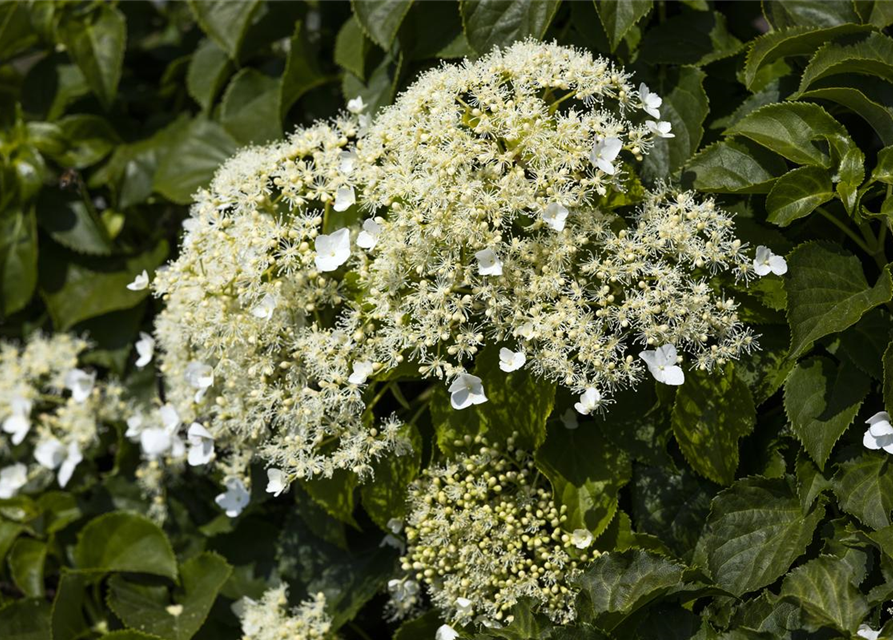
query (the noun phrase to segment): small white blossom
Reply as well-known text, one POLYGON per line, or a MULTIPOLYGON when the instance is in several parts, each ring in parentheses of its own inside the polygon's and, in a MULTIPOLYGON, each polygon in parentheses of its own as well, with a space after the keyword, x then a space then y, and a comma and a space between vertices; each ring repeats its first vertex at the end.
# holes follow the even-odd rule
POLYGON ((876 631, 869 626, 865 624, 861 624, 858 629, 856 635, 861 638, 868 640, 878 640, 880 636, 880 630, 876 631))
POLYGON ((316 257, 315 262, 317 269, 322 272, 327 272, 334 271, 346 262, 350 256, 350 237, 348 228, 342 228, 328 235, 319 235, 315 240, 316 257))
POLYGON ((127 429, 125 432, 125 436, 129 439, 138 439, 139 435, 142 430, 142 427, 144 423, 144 417, 140 414, 136 414, 126 419, 127 429))
POLYGON ((11 414, 5 418, 2 427, 3 431, 10 434, 13 445, 17 445, 21 443, 31 429, 30 414, 32 405, 30 401, 21 397, 15 397, 11 403, 11 414))
POLYGON ((598 408, 601 402, 601 394, 596 388, 588 387, 580 397, 580 401, 575 403, 574 407, 578 413, 585 415, 589 415, 598 408))
POLYGON ((187 459, 190 466, 200 466, 208 463, 213 458, 214 452, 214 438, 210 432, 202 425, 198 423, 192 423, 187 432, 187 440, 190 446, 187 459))
POLYGON ((358 158, 355 151, 341 151, 340 158, 339 170, 343 173, 348 175, 354 171, 358 158))
POLYGON ((654 118, 659 119, 660 115, 659 108, 662 104, 662 98, 655 93, 651 92, 646 84, 642 83, 639 86, 639 92, 643 110, 654 118))
POLYGON ((468 599, 463 597, 458 597, 455 602, 457 613, 461 616, 468 616, 472 615, 473 611, 473 605, 472 601, 468 599))
POLYGON ((14 464, 0 469, 0 499, 7 499, 13 497, 27 482, 27 466, 21 463, 14 464))
POLYGON ((333 209, 337 212, 344 212, 356 202, 355 192, 353 187, 346 186, 338 188, 333 206, 333 209))
POLYGON ((228 517, 234 518, 241 514, 250 501, 250 495, 241 479, 232 477, 227 479, 224 483, 226 491, 216 496, 215 501, 218 506, 223 509, 228 517))
POLYGON ((566 220, 568 216, 568 210, 562 205, 556 202, 552 202, 542 211, 542 219, 549 227, 556 231, 562 231, 565 227, 566 220))
POLYGON ((587 549, 592 543, 594 538, 592 534, 589 530, 580 528, 582 529, 576 529, 572 532, 571 539, 571 543, 578 549, 587 549))
POLYGON ((411 579, 392 579, 388 581, 388 589, 394 599, 398 602, 405 602, 414 598, 419 592, 419 583, 411 579))
POLYGON ((667 139, 675 137, 675 134, 671 133, 672 125, 669 121, 656 121, 649 120, 644 123, 648 129, 654 136, 667 139))
POLYGON ((251 309, 252 316, 262 320, 268 320, 272 317, 274 312, 278 305, 278 298, 273 294, 267 293, 256 306, 251 309))
POLYGON ((591 162, 599 169, 609 175, 613 175, 616 170, 613 162, 619 154, 622 147, 622 141, 618 138, 612 137, 602 139, 598 139, 594 144, 590 156, 591 162))
POLYGON ((579 426, 579 421, 576 414, 573 409, 568 408, 561 416, 561 420, 565 428, 571 430, 576 430, 579 426))
POLYGON ((501 276, 503 272, 503 265, 498 256, 492 249, 485 249, 474 253, 475 257, 478 263, 478 271, 480 275, 486 275, 501 276))
POLYGON ((458 632, 450 625, 444 624, 437 629, 435 636, 435 640, 454 640, 460 637, 458 632))
POLYGON ((72 397, 76 403, 83 403, 88 399, 93 389, 96 377, 96 372, 89 374, 82 370, 76 368, 69 371, 66 375, 64 381, 65 387, 71 391, 72 397))
POLYGON ((650 372, 657 381, 667 385, 676 386, 680 385, 684 383, 684 371, 677 365, 678 357, 677 351, 674 345, 670 344, 666 344, 655 350, 647 350, 640 353, 639 356, 647 365, 650 372))
POLYGON ((870 450, 883 450, 889 454, 893 454, 893 426, 891 423, 889 414, 885 411, 881 411, 869 418, 866 422, 869 426, 863 437, 863 445, 870 450))
POLYGON ((287 490, 288 485, 285 473, 281 470, 276 468, 267 469, 268 482, 265 491, 277 497, 287 490))
POLYGON ((401 540, 392 534, 387 534, 382 540, 379 545, 380 548, 385 547, 390 547, 398 550, 401 554, 405 553, 406 548, 406 544, 401 540))
POLYGON ((470 406, 484 403, 488 400, 485 394, 482 383, 481 378, 467 373, 460 373, 452 383, 449 388, 451 395, 451 404, 453 408, 459 410, 464 409, 470 406))
POLYGON ((506 348, 501 348, 499 354, 499 366, 501 370, 508 373, 520 369, 526 362, 526 354, 522 351, 515 352, 506 348))
POLYGON ((138 291, 147 289, 149 285, 149 277, 147 272, 148 271, 144 270, 135 277, 134 281, 126 285, 128 290, 134 291, 138 291))
POLYGON ((140 338, 135 344, 135 349, 139 357, 134 364, 139 368, 142 368, 148 365, 152 360, 154 354, 155 340, 150 334, 144 332, 140 332, 140 338))
POLYGON ((60 466, 57 479, 60 487, 64 488, 68 483, 76 467, 83 459, 82 453, 76 441, 72 441, 69 445, 67 451, 67 456, 60 466))
POLYGON ((365 110, 366 106, 363 100, 362 96, 358 96, 348 101, 347 106, 348 111, 355 114, 358 114, 365 110))
POLYGON ((402 531, 403 527, 403 520, 396 518, 391 518, 387 523, 387 528, 394 534, 398 534, 402 531))
POLYGON ((363 230, 358 234, 356 242, 357 246, 364 249, 371 249, 375 247, 378 241, 379 236, 383 228, 381 224, 377 222, 374 218, 369 218, 364 221, 363 226, 363 230))
POLYGON ((181 419, 175 408, 170 404, 165 404, 160 407, 159 412, 165 432, 169 434, 175 433, 178 429, 181 423, 181 419))
POLYGON ((366 361, 354 362, 352 372, 348 378, 348 382, 351 384, 364 384, 369 376, 374 372, 374 366, 372 362, 366 361))
POLYGON ((154 427, 142 430, 139 435, 140 446, 145 457, 150 460, 155 460, 161 456, 170 449, 172 444, 171 435, 165 429, 154 427))
POLYGON ((764 276, 770 273, 777 275, 784 275, 788 269, 786 261, 783 257, 775 254, 767 247, 761 245, 756 248, 755 258, 753 263, 754 269, 758 276, 764 276))
POLYGON ((194 399, 196 403, 201 402, 207 391, 214 383, 214 372, 211 366, 201 362, 192 361, 187 364, 185 374, 185 378, 188 385, 197 390, 194 399))
POLYGON ((66 448, 57 438, 52 437, 40 441, 35 448, 34 453, 34 457, 39 464, 43 467, 50 470, 54 470, 61 465, 66 455, 66 448))

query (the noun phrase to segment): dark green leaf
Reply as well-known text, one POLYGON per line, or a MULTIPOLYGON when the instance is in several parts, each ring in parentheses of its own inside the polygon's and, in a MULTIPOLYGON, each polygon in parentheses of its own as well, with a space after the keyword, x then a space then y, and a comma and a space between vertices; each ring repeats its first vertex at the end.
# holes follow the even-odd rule
POLYGON ((391 48, 401 24, 412 4, 412 0, 352 0, 351 4, 356 18, 364 31, 374 42, 387 51, 391 48))
POLYGON ((887 347, 883 354, 883 397, 885 410, 893 416, 893 341, 887 347))
POLYGON ((827 100, 843 106, 855 112, 867 121, 875 130, 885 145, 893 145, 893 109, 868 97, 861 89, 849 86, 836 86, 824 88, 815 88, 798 94, 798 99, 827 100))
POLYGON ((443 623, 437 611, 432 609, 420 616, 402 623, 393 636, 393 640, 429 640, 435 637, 437 630, 443 623))
POLYGON ((685 173, 693 177, 693 187, 699 191, 719 193, 768 193, 777 177, 789 169, 782 158, 749 141, 737 140, 725 140, 711 145, 702 150, 688 162, 685 173))
POLYGON ((14 210, 0 213, 0 273, 2 277, 0 289, 3 316, 7 316, 24 308, 30 300, 36 287, 38 271, 37 267, 38 255, 37 232, 34 209, 26 210, 14 210))
POLYGON ((833 199, 834 194, 829 173, 823 167, 805 166, 793 170, 778 179, 767 197, 766 204, 768 221, 783 227, 800 218, 807 216, 819 206, 833 199))
MULTIPOLYGON (((784 325, 770 325, 764 333, 759 337, 760 349, 739 360, 736 364, 736 371, 738 375, 747 385, 753 396, 755 405, 759 406, 768 400, 782 385, 795 362, 787 358, 790 341, 789 333, 784 325)), ((759 282, 773 282, 769 279, 763 279, 759 282)))
POLYGON ((881 529, 891 524, 891 509, 893 509, 893 473, 889 467, 888 455, 881 452, 867 452, 857 457, 840 463, 833 479, 833 488, 842 509, 859 519, 862 523, 875 529, 881 529))
POLYGON ((62 165, 78 168, 85 168, 98 162, 108 154, 120 140, 118 135, 108 121, 98 116, 83 114, 76 114, 61 118, 58 123, 68 148, 54 159, 62 165))
POLYGON ((653 4, 652 0, 602 0, 596 4, 599 17, 610 42, 611 50, 613 52, 626 35, 629 30, 651 10, 653 4))
POLYGON ((824 0, 820 2, 815 2, 811 0, 784 0, 784 2, 768 2, 763 5, 766 18, 775 29, 792 26, 829 27, 860 21, 852 0, 824 0))
POLYGON ((346 73, 343 80, 342 87, 345 99, 349 100, 361 96, 366 106, 365 113, 374 115, 381 107, 389 105, 395 95, 401 67, 403 63, 402 55, 397 61, 386 55, 381 62, 369 75, 368 79, 365 83, 351 73, 346 73))
POLYGON ((877 163, 872 172, 871 179, 888 184, 893 184, 893 146, 887 146, 879 151, 877 157, 877 163))
POLYGON ((884 352, 888 345, 893 327, 890 316, 883 308, 877 308, 864 315, 860 321, 840 334, 825 347, 828 351, 842 360, 846 360, 868 375, 879 381, 883 380, 883 361, 877 356, 884 352))
POLYGON ((815 627, 829 623, 844 633, 854 633, 869 612, 868 603, 849 580, 851 569, 843 562, 828 555, 814 559, 793 571, 786 577, 782 586, 781 596, 800 605, 814 621, 815 627))
POLYGON ((226 51, 233 60, 237 60, 246 33, 260 4, 260 0, 248 0, 237 2, 231 2, 227 0, 190 0, 189 5, 197 20, 202 30, 222 48, 226 51))
POLYGON ((516 41, 531 37, 538 39, 542 38, 560 6, 560 0, 460 0, 460 9, 467 38, 472 48, 479 53, 487 53, 495 46, 505 47, 516 41))
POLYGON ((279 83, 280 89, 279 101, 280 115, 280 120, 285 117, 292 105, 296 102, 308 91, 330 80, 320 72, 316 63, 318 52, 311 47, 304 29, 303 24, 299 22, 295 26, 294 32, 291 38, 288 57, 285 70, 279 83))
POLYGON ((342 26, 337 35, 334 53, 334 59, 337 64, 362 80, 365 79, 365 70, 366 58, 371 48, 372 43, 365 35, 356 17, 352 15, 342 26))
POLYGON ((44 565, 47 553, 47 547, 45 543, 31 538, 19 538, 11 549, 8 559, 9 570, 15 584, 27 597, 44 597, 44 565))
POLYGON ((0 636, 5 640, 46 640, 51 637, 50 618, 50 605, 42 598, 29 598, 13 602, 0 610, 0 636))
POLYGON ((646 33, 641 45, 639 55, 640 60, 652 64, 681 64, 703 65, 733 55, 745 45, 727 30, 725 16, 718 12, 686 12, 668 19, 652 28, 646 33))
POLYGON ((804 512, 808 512, 820 494, 832 488, 832 484, 829 478, 823 474, 805 452, 799 451, 795 466, 798 493, 800 500, 801 508, 804 512))
POLYGON ((121 571, 152 574, 176 579, 178 574, 176 560, 166 536, 158 526, 143 516, 126 512, 111 512, 94 519, 80 532, 74 554, 75 561, 79 569, 100 572, 112 572, 121 571))
POLYGON ((187 73, 186 85, 189 93, 205 110, 209 110, 232 70, 232 64, 226 52, 213 39, 204 39, 195 50, 190 61, 187 73))
POLYGON ((6 60, 27 49, 37 41, 37 35, 32 28, 27 5, 15 2, 0 3, 0 60, 6 60))
POLYGON ((876 77, 889 82, 893 80, 893 40, 882 33, 871 33, 863 40, 847 45, 830 42, 816 52, 805 69, 801 78, 799 91, 804 92, 820 79, 839 74, 862 74, 876 77))
POLYGON ((333 517, 341 521, 360 529, 353 516, 354 506, 354 492, 358 483, 357 475, 344 469, 336 469, 331 478, 320 478, 301 482, 304 488, 314 501, 333 517))
POLYGON ((259 144, 275 141, 282 137, 279 102, 280 98, 280 82, 251 68, 245 68, 235 75, 226 90, 222 99, 220 122, 229 134, 241 144, 259 144))
POLYGON ((403 519, 406 509, 406 495, 409 485, 416 477, 420 468, 422 453, 422 439, 415 425, 408 425, 405 430, 414 450, 401 456, 391 455, 382 457, 372 464, 374 477, 361 485, 361 495, 363 507, 372 519, 380 528, 387 530, 388 521, 393 518, 403 519))
POLYGON ((108 255, 112 252, 113 246, 107 230, 101 219, 96 213, 92 202, 85 202, 82 198, 53 189, 44 189, 40 195, 36 209, 38 213, 38 222, 41 228, 57 242, 78 253, 97 255, 108 255))

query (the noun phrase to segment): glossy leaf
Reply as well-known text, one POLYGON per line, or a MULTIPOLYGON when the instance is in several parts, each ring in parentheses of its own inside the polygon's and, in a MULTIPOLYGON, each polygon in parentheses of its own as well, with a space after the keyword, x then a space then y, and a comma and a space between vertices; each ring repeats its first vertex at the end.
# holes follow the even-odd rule
POLYGON ((28 598, 13 602, 0 609, 0 636, 5 640, 46 640, 51 637, 50 620, 50 605, 42 598, 28 598))
POLYGON ((206 110, 210 108, 232 70, 232 64, 226 52, 213 39, 204 39, 199 45, 193 54, 188 67, 186 85, 190 95, 206 110))
POLYGON ((171 546, 162 530, 154 523, 143 516, 126 512, 112 512, 91 520, 80 532, 74 552, 74 558, 79 569, 100 572, 117 572, 121 571, 156 575, 176 579, 178 574, 176 562, 171 546))
POLYGON ((814 559, 793 571, 786 577, 781 590, 782 597, 799 605, 813 618, 821 623, 831 624, 839 630, 846 633, 853 634, 869 612, 869 607, 864 598, 849 580, 849 568, 840 560, 827 556, 814 559))
POLYGON ((652 0, 603 0, 596 3, 598 14, 609 40, 612 52, 614 51, 632 27, 650 12, 653 5, 652 0))
POLYGON ((27 597, 43 597, 45 592, 44 583, 44 568, 47 552, 46 544, 32 538, 19 538, 10 551, 8 558, 9 570, 15 584, 27 597))
POLYGON ((371 40, 384 49, 389 50, 395 39, 401 24, 412 4, 412 0, 352 0, 351 4, 355 17, 363 30, 371 40))
POLYGON ((238 59, 242 43, 260 4, 259 0, 247 0, 239 2, 230 2, 226 0, 190 0, 189 5, 203 31, 221 47, 234 61, 238 59))
POLYGON ((723 193, 769 193, 776 178, 788 170, 787 166, 782 158, 750 142, 733 139, 715 143, 703 149, 688 162, 683 178, 690 177, 693 181, 694 188, 702 192, 723 193))
POLYGON ((859 519, 862 523, 875 529, 881 529, 891 525, 891 510, 893 510, 893 475, 890 468, 889 455, 882 452, 867 452, 857 457, 840 463, 833 479, 833 489, 843 510, 859 519))
POLYGON ((160 158, 153 184, 155 190, 175 203, 186 204, 192 201, 192 197, 197 190, 208 185, 218 167, 236 151, 238 144, 226 130, 216 123, 203 119, 195 119, 180 135, 160 158))
POLYGON ((38 250, 36 220, 33 210, 12 210, 0 213, 0 274, 2 278, 0 290, 0 299, 3 315, 7 316, 24 308, 32 297, 37 283, 38 269, 37 271, 38 250))
POLYGON ((815 83, 824 78, 840 74, 861 74, 873 76, 886 81, 893 81, 893 39, 880 33, 871 33, 865 39, 848 45, 830 42, 815 53, 802 75, 799 90, 802 92, 807 90, 815 83))
POLYGON ((237 141, 242 144, 261 144, 275 141, 282 137, 282 130, 280 116, 280 82, 251 68, 245 68, 235 75, 226 90, 222 99, 220 121, 226 131, 237 141))
POLYGON ((503 47, 528 37, 542 38, 560 6, 559 0, 460 0, 460 8, 467 38, 472 48, 479 53, 486 53, 495 46, 503 47))
POLYGON ((767 220, 782 227, 787 226, 796 220, 807 216, 819 206, 833 199, 834 194, 829 173, 821 167, 805 166, 793 170, 778 179, 766 199, 767 220))

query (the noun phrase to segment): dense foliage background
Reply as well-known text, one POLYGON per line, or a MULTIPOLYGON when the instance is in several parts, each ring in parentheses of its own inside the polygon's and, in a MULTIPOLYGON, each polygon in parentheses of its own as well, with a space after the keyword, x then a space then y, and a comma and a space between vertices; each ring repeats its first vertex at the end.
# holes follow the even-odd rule
MULTIPOLYGON (((659 384, 621 397, 608 414, 574 433, 561 428, 557 415, 521 409, 509 419, 547 433, 537 458, 564 499, 584 511, 598 549, 616 551, 597 560, 583 581, 583 628, 557 631, 519 606, 514 626, 490 634, 508 638, 827 638, 852 637, 863 621, 893 638, 893 471, 889 454, 862 448, 863 420, 893 404, 892 283, 887 254, 893 183, 893 3, 876 1, 689 2, 518 0, 304 2, 248 0, 241 2, 4 2, 0 12, 0 331, 9 340, 40 330, 85 334, 95 343, 88 362, 135 389, 154 382, 133 369, 132 346, 140 330, 150 330, 157 302, 125 287, 142 269, 155 269, 174 254, 190 197, 238 147, 279 138, 295 126, 334 114, 358 94, 374 109, 386 104, 421 71, 447 59, 471 57, 528 36, 575 45, 619 59, 665 99, 662 113, 677 137, 659 142, 638 176, 646 186, 665 179, 715 195, 737 215, 739 237, 788 257, 789 273, 740 290, 742 319, 758 328, 762 351, 717 373, 693 375, 678 392, 659 384)), ((136 454, 119 435, 69 490, 0 500, 0 638, 94 638, 120 628, 113 638, 229 638, 241 635, 229 604, 245 595, 257 597, 277 574, 291 583, 295 599, 323 590, 343 638, 431 638, 440 622, 434 612, 399 627, 382 621, 383 589, 398 554, 381 542, 375 491, 337 480, 293 490, 289 500, 270 501, 258 490, 247 513, 232 521, 215 509, 215 484, 197 474, 172 489, 164 531, 137 514, 147 511, 132 478, 136 454), (185 612, 173 624, 166 606, 180 604, 185 612)), ((419 422, 424 439, 420 460, 437 456, 432 434, 449 427, 428 414, 419 422)), ((418 471, 417 467, 381 471, 375 481, 403 488, 418 471)))

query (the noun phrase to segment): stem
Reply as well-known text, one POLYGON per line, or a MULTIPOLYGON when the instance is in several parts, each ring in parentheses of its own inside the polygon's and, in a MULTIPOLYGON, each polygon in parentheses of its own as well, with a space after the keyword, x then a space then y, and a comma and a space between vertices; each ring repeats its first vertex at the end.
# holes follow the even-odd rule
POLYGON ((358 635, 365 640, 371 640, 370 636, 358 626, 354 622, 350 622, 348 625, 350 629, 358 635))
POLYGON ((855 234, 848 226, 822 207, 819 207, 815 210, 835 225, 856 243, 859 247, 869 255, 873 255, 873 252, 864 241, 855 234))

